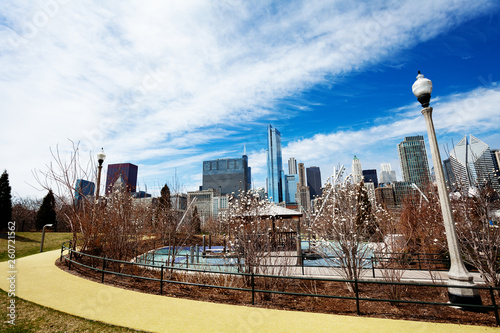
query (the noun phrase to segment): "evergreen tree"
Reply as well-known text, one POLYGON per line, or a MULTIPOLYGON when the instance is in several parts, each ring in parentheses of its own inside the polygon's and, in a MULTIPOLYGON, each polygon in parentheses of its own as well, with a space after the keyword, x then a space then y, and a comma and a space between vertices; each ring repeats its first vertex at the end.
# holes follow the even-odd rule
POLYGON ((36 229, 41 231, 45 224, 52 224, 56 228, 56 218, 55 203, 55 199, 52 191, 50 189, 48 193, 44 198, 40 207, 37 213, 36 220, 36 229))
POLYGON ((8 174, 5 169, 0 178, 0 230, 7 229, 8 223, 12 218, 12 203, 11 188, 9 183, 8 174))
POLYGON ((357 196, 356 194, 357 203, 357 207, 356 222, 358 233, 360 233, 366 241, 375 240, 374 238, 378 238, 378 225, 373 214, 372 210, 372 206, 366 189, 362 180, 358 185, 357 196))
POLYGON ((192 232, 197 233, 201 232, 201 220, 198 213, 197 207, 195 206, 193 210, 192 216, 191 219, 192 232))
POLYGON ((171 209, 171 201, 170 190, 167 184, 165 184, 163 188, 161 190, 161 196, 159 199, 159 207, 161 210, 168 211, 171 209))

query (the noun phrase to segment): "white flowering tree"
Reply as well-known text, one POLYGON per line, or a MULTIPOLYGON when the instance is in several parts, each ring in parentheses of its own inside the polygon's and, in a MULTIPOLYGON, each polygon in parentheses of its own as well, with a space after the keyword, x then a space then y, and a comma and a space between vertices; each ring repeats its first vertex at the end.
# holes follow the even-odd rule
MULTIPOLYGON (((358 184, 352 184, 349 180, 335 185, 326 182, 322 195, 317 202, 317 212, 311 225, 311 232, 316 235, 320 242, 318 250, 321 254, 332 266, 339 266, 343 277, 350 280, 358 279, 363 268, 366 264, 367 259, 371 254, 371 248, 368 243, 381 237, 377 225, 376 214, 372 213, 371 206, 367 206, 358 184)), ((354 284, 348 284, 352 289, 354 284)))
POLYGON ((223 223, 227 226, 229 233, 229 244, 239 256, 238 264, 242 272, 249 273, 258 273, 258 268, 265 253, 269 253, 271 244, 269 237, 269 221, 264 215, 269 209, 270 203, 265 200, 261 200, 258 195, 250 192, 240 192, 238 197, 232 196, 229 201, 227 210, 223 217, 223 223))
POLYGON ((466 262, 476 268, 481 274, 486 283, 493 287, 500 287, 500 227, 495 220, 498 219, 492 214, 499 208, 497 203, 493 200, 495 193, 488 187, 478 188, 472 195, 466 195, 456 196, 452 203, 455 221, 463 255, 466 262))

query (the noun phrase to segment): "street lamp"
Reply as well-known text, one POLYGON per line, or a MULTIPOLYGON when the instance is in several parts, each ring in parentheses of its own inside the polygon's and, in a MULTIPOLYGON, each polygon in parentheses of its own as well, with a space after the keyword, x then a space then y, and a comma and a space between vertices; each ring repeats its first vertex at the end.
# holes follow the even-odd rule
MULTIPOLYGON (((448 284, 451 285, 470 287, 474 286, 473 278, 464 265, 461 255, 460 246, 456 232, 448 192, 445 183, 443 169, 432 118, 433 107, 429 107, 432 89, 432 81, 426 78, 418 71, 417 79, 412 86, 412 91, 422 105, 421 112, 424 116, 426 123, 437 185, 439 198, 443 217, 443 221, 446 233, 448 248, 451 263, 448 275, 448 284)), ((449 287, 448 290, 449 298, 451 303, 466 304, 473 304, 482 305, 481 299, 477 289, 449 287)))
POLYGON ((44 238, 45 232, 45 228, 47 227, 51 227, 54 225, 52 224, 47 224, 43 226, 42 231, 42 236, 40 248, 40 252, 43 252, 44 238))
POLYGON ((106 155, 104 152, 103 148, 101 148, 101 151, 97 154, 98 166, 97 185, 96 194, 96 198, 99 199, 100 181, 101 177, 102 165, 106 157, 106 155))

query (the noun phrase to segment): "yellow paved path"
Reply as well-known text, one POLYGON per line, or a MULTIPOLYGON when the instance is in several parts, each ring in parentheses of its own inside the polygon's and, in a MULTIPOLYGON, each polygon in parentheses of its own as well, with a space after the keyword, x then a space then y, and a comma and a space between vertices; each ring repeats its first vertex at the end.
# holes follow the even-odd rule
MULTIPOLYGON (((54 264, 60 252, 57 250, 18 259, 16 263, 16 295, 22 298, 44 306, 89 319, 146 331, 165 332, 351 332, 500 332, 498 328, 429 323, 309 313, 263 309, 252 307, 227 305, 173 298, 130 291, 101 284, 77 277, 58 269, 54 264)), ((8 290, 9 286, 7 278, 9 269, 8 262, 0 262, 0 289, 8 290)), ((1 309, 1 313, 5 315, 5 309, 1 309)))

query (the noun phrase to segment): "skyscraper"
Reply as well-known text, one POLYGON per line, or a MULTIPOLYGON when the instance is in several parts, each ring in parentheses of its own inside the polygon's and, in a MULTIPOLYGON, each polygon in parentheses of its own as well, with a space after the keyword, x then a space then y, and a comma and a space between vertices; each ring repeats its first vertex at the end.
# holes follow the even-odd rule
POLYGON ((267 184, 268 198, 270 202, 280 203, 280 202, 284 201, 285 193, 284 178, 284 173, 282 167, 281 137, 280 132, 275 128, 269 125, 267 130, 268 138, 267 165, 267 184))
POLYGON ((297 174, 297 161, 293 157, 288 160, 288 164, 289 174, 292 175, 297 174))
POLYGON ((202 188, 203 190, 214 189, 219 194, 224 195, 233 193, 238 194, 239 190, 246 191, 250 190, 251 186, 251 170, 248 166, 248 157, 244 154, 241 158, 231 159, 220 159, 207 161, 203 161, 203 183, 202 188))
POLYGON ((119 178, 121 174, 127 190, 133 193, 136 192, 137 180, 138 166, 130 163, 122 163, 120 164, 109 164, 107 169, 106 190, 106 196, 111 191, 114 184, 119 178))
POLYGON ((314 197, 321 196, 321 177, 320 168, 315 166, 306 169, 307 179, 307 184, 309 188, 310 192, 310 197, 311 201, 314 197))
POLYGON ((365 184, 368 183, 373 183, 375 190, 378 186, 378 179, 376 169, 371 169, 367 170, 364 170, 362 171, 363 175, 363 179, 365 184))
POLYGON ((303 163, 299 163, 298 166, 299 183, 297 185, 297 191, 296 198, 300 211, 310 211, 311 207, 310 195, 309 188, 306 184, 306 175, 305 168, 303 163))
POLYGON ((419 187, 429 182, 430 178, 430 174, 424 139, 423 135, 417 136, 405 137, 404 141, 398 144, 398 152, 403 180, 405 182, 415 183, 419 187))
POLYGON ((391 183, 397 181, 396 174, 396 172, 391 168, 391 164, 389 163, 382 163, 381 166, 381 170, 379 180, 380 183, 391 183))
POLYGON ((75 199, 75 204, 79 204, 83 201, 83 197, 90 197, 94 196, 95 187, 95 183, 85 180, 81 179, 77 179, 75 186, 75 194, 74 201, 75 199))
POLYGON ((363 178, 361 163, 359 160, 355 155, 352 162, 352 171, 353 181, 356 183, 360 182, 364 179, 363 178))
POLYGON ((450 153, 450 160, 454 176, 459 186, 463 186, 468 189, 471 186, 480 186, 488 183, 498 192, 500 192, 500 186, 496 177, 493 159, 488 145, 472 135, 470 135, 470 141, 468 141, 466 136, 456 145, 450 153))

